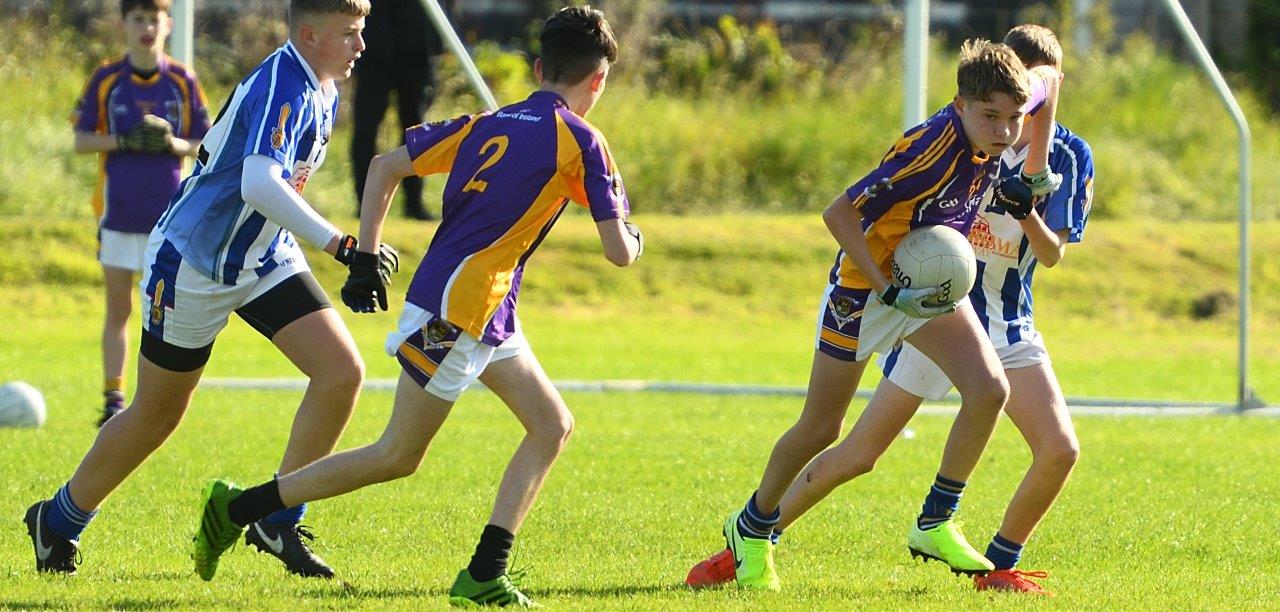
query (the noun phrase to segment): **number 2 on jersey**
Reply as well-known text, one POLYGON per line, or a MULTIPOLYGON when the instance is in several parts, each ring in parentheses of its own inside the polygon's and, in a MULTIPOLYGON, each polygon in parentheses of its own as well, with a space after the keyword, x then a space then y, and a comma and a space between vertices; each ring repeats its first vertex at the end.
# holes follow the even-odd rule
POLYGON ((495 164, 505 155, 509 141, 508 136, 500 135, 492 138, 485 142, 478 153, 482 156, 489 155, 487 159, 463 188, 462 192, 474 191, 483 193, 488 186, 488 182, 478 178, 479 174, 495 164), (493 153, 489 153, 490 149, 494 149, 493 153))

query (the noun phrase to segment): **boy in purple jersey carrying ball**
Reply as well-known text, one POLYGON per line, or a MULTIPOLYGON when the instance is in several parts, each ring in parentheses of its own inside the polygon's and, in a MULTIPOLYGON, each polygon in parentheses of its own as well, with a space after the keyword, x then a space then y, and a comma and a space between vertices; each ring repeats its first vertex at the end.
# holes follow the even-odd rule
MULTIPOLYGON (((1032 207, 1020 207, 994 201, 989 192, 969 237, 977 257, 979 274, 969 297, 996 350, 1010 385, 1010 396, 1004 410, 1029 444, 1034 460, 1009 503, 1002 522, 985 551, 995 570, 974 578, 978 590, 995 589, 1044 595, 1051 594, 1032 579, 1048 576, 1046 572, 1025 572, 1016 568, 1028 540, 1068 480, 1079 453, 1079 444, 1045 344, 1032 319, 1032 279, 1038 263, 1051 268, 1065 256, 1067 244, 1081 242, 1091 203, 1094 172, 1091 149, 1083 139, 1058 124, 1049 155, 1050 168, 1065 178, 1061 188, 1032 207)), ((924 398, 941 399, 953 386, 944 372, 908 342, 879 360, 885 376, 867 410, 890 416, 888 434, 910 419, 924 398)), ((1027 66, 1062 66, 1062 49, 1053 31, 1038 25, 1022 25, 1011 30, 1003 40, 1027 66)), ((1027 158, 1027 136, 1001 154, 1001 177, 1016 176, 1027 158)), ((886 447, 869 444, 860 447, 861 463, 873 463, 886 447)))
MULTIPOLYGON (((775 444, 757 490, 722 525, 727 548, 692 567, 685 583, 703 587, 735 579, 740 587, 780 591, 781 585, 773 560, 774 541, 786 527, 842 483, 870 468, 843 460, 868 434, 878 431, 878 416, 865 411, 845 441, 828 449, 840 434, 845 414, 872 353, 887 352, 905 338, 937 361, 956 382, 964 402, 952 428, 938 479, 962 483, 975 467, 1008 394, 1008 385, 986 334, 966 300, 932 306, 939 287, 898 288, 889 281, 894 249, 910 229, 942 224, 967 234, 997 168, 997 157, 1019 138, 1027 112, 1034 112, 1030 125, 1032 145, 1025 175, 1001 190, 1028 202, 1034 192, 1054 189, 1054 178, 1045 165, 1061 73, 1049 66, 1028 71, 1008 46, 977 39, 962 46, 955 99, 926 122, 907 131, 885 155, 880 166, 847 189, 824 211, 824 220, 841 248, 831 271, 817 329, 814 359, 805 406, 798 420, 775 444)), ((912 550, 942 559, 958 571, 974 573, 991 570, 990 563, 964 541, 944 505, 934 503, 932 494, 923 521, 913 526, 908 539, 912 550)))
MULTIPOLYGON (((246 490, 220 479, 210 483, 195 552, 198 567, 211 567, 247 525, 288 505, 335 496, 414 473, 462 390, 478 379, 509 407, 527 431, 504 473, 490 517, 468 566, 459 572, 448 594, 451 605, 535 606, 506 571, 514 538, 573 428, 573 417, 526 342, 515 309, 525 263, 571 201, 590 209, 607 259, 618 266, 630 265, 643 251, 639 230, 626 221, 631 211, 617 167, 603 135, 583 118, 598 101, 618 48, 604 14, 585 6, 559 10, 545 22, 535 72, 542 86, 525 100, 496 111, 408 129, 404 146, 373 160, 362 205, 361 244, 376 244, 396 186, 404 176, 449 172, 443 195, 442 222, 410 285, 397 330, 389 334, 385 348, 402 364, 392 415, 380 441, 344 452, 246 490)), ((344 303, 359 313, 387 308, 385 279, 374 269, 375 254, 358 252, 342 294, 344 303)))
POLYGON ((89 79, 73 114, 76 153, 97 153, 101 161, 99 181, 93 196, 94 213, 99 217, 99 258, 104 275, 106 314, 101 338, 104 378, 104 404, 98 427, 125 407, 125 366, 127 350, 127 325, 132 313, 135 275, 141 273, 148 235, 178 187, 183 158, 194 157, 209 126, 205 96, 192 70, 163 53, 166 40, 172 28, 171 0, 121 0, 120 9, 128 51, 124 56, 102 62, 89 79))

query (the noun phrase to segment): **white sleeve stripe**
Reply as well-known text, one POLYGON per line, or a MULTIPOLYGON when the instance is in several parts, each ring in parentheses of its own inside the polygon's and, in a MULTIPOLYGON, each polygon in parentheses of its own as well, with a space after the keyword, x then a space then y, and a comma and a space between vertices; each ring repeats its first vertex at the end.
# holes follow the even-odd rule
POLYGON ((277 53, 271 67, 271 78, 268 89, 268 97, 265 104, 265 110, 263 114, 262 120, 251 143, 255 153, 256 148, 261 141, 264 131, 265 131, 268 118, 271 114, 272 105, 274 101, 276 86, 277 75, 279 67, 280 58, 280 54, 277 53))
POLYGON ((1071 175, 1068 180, 1071 186, 1071 191, 1066 203, 1066 229, 1074 229, 1075 223, 1074 215, 1078 190, 1079 174, 1077 158, 1074 151, 1062 139, 1055 139, 1054 143, 1062 153, 1069 157, 1070 161, 1071 175))

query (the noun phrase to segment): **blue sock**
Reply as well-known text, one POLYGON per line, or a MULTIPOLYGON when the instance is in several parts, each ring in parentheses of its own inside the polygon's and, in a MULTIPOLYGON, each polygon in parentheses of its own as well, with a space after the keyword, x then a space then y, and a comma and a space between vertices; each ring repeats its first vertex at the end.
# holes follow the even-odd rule
POLYGON ((267 524, 281 526, 290 526, 299 524, 305 515, 307 505, 304 503, 296 506, 285 508, 269 515, 261 521, 267 524))
POLYGON ((938 474, 923 505, 921 513, 917 520, 918 527, 923 530, 930 529, 950 519, 951 515, 957 510, 965 483, 951 480, 938 474))
POLYGON ((770 537, 773 530, 780 518, 780 508, 776 508, 771 514, 766 515, 758 507, 756 501, 756 495, 754 491, 738 519, 737 528, 740 536, 747 538, 765 539, 770 537))
POLYGON ((775 528, 771 534, 770 539, 772 544, 776 546, 779 542, 781 537, 783 534, 783 530, 775 528))
POLYGON ((59 489, 51 501, 49 508, 44 518, 45 525, 54 533, 66 539, 78 541, 81 534, 93 518, 97 515, 97 511, 87 512, 75 505, 70 496, 69 483, 59 489))
POLYGON ((1019 561, 1023 546, 1005 538, 997 533, 993 538, 986 550, 985 556, 992 562, 997 570, 1013 569, 1019 561))

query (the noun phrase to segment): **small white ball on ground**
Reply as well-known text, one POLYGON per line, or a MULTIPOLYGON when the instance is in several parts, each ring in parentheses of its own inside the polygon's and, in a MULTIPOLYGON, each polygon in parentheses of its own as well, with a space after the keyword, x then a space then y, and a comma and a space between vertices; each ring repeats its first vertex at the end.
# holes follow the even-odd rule
POLYGON ((38 428, 42 426, 46 419, 46 405, 44 399, 39 390, 29 384, 19 381, 13 381, 0 386, 0 427, 38 428))

